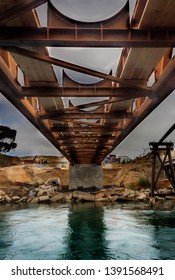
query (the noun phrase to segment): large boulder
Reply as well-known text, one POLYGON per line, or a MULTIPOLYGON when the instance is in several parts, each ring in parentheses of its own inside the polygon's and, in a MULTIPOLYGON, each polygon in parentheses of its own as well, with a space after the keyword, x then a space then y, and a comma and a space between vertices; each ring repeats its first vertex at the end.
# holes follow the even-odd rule
POLYGON ((47 190, 45 189, 40 189, 38 193, 37 194, 38 197, 45 195, 47 195, 47 190))
POLYGON ((43 196, 41 196, 38 198, 39 202, 48 202, 49 200, 49 196, 47 195, 43 196))
POLYGON ((175 196, 166 196, 164 197, 168 200, 175 200, 175 196))
POLYGON ((125 190, 122 194, 123 197, 127 197, 131 194, 131 190, 129 189, 125 189, 125 190))
POLYGON ((0 196, 4 196, 6 194, 5 191, 1 190, 0 191, 0 196))
POLYGON ((39 202, 39 198, 37 197, 35 198, 34 198, 29 202, 34 203, 38 203, 39 202))
POLYGON ((140 194, 137 198, 138 200, 143 201, 147 200, 147 195, 144 193, 140 193, 140 194))
POLYGON ((20 200, 20 197, 18 196, 13 196, 12 199, 12 201, 16 201, 20 200))
POLYGON ((47 185, 60 186, 61 184, 60 179, 58 178, 50 178, 50 179, 46 181, 45 185, 47 185))
POLYGON ((8 196, 6 195, 5 194, 4 199, 5 201, 9 203, 13 200, 8 196))
POLYGON ((50 197, 50 201, 54 203, 62 200, 63 198, 63 193, 58 193, 60 194, 57 194, 51 198, 50 197))
POLYGON ((90 193, 77 191, 74 191, 73 194, 73 198, 78 201, 95 201, 95 195, 90 193))
POLYGON ((28 197, 23 197, 17 202, 26 202, 28 199, 28 197))
POLYGON ((160 194, 167 195, 172 194, 172 189, 170 188, 166 188, 158 190, 159 195, 160 194))
POLYGON ((72 201, 73 193, 71 192, 66 192, 68 193, 64 193, 63 198, 63 200, 68 202, 72 201))

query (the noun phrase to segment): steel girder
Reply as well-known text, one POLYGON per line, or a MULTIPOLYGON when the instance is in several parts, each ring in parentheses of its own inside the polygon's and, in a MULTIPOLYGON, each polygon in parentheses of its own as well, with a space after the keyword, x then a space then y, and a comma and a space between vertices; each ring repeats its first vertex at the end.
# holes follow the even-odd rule
POLYGON ((21 47, 28 46, 37 47, 41 46, 54 47, 82 47, 119 48, 127 47, 132 48, 132 47, 139 48, 143 47, 146 48, 170 47, 174 47, 175 43, 175 33, 174 28, 160 29, 135 29, 130 28, 126 29, 102 28, 81 28, 77 29, 71 28, 55 28, 43 27, 39 28, 19 27, 8 27, 4 26, 0 28, 0 47, 14 47, 12 46, 21 47))

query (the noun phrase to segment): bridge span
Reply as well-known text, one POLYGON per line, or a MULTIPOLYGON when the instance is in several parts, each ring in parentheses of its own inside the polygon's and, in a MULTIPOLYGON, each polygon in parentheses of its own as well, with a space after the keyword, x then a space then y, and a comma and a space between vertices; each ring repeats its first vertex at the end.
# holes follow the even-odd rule
POLYGON ((162 1, 148 0, 124 1, 125 5, 110 18, 96 22, 84 22, 72 19, 63 14, 54 5, 53 1, 41 0, 6 0, 0 2, 0 91, 72 164, 100 164, 107 155, 125 139, 134 128, 148 116, 175 88, 175 61, 174 56, 175 34, 175 0, 162 1), (106 73, 95 66, 91 54, 91 48, 109 48, 122 49, 120 58, 115 73, 106 73), (65 48, 89 48, 89 60, 91 64, 91 68, 50 56, 48 47, 65 48), (85 84, 74 81, 65 73, 64 69, 70 69, 77 72, 100 78, 100 82, 93 84, 85 84), (42 27, 39 18, 38 9, 42 4, 46 4, 47 26, 42 27), (63 68, 61 84, 57 79, 53 65, 63 68), (80 105, 74 105, 69 99, 75 97, 80 101, 80 105), (81 98, 86 98, 87 102, 82 105, 81 98), (131 3, 135 2, 132 8, 133 12, 131 16, 131 3), (147 82, 152 79, 152 86, 147 82))

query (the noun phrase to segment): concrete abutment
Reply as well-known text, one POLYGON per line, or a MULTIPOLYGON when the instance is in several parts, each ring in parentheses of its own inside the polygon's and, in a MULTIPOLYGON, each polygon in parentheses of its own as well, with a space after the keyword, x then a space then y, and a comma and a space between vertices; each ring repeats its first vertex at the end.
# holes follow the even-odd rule
POLYGON ((70 166, 69 171, 69 189, 76 189, 80 187, 84 188, 83 189, 92 187, 101 188, 103 187, 103 170, 101 165, 91 164, 75 164, 74 166, 70 166))

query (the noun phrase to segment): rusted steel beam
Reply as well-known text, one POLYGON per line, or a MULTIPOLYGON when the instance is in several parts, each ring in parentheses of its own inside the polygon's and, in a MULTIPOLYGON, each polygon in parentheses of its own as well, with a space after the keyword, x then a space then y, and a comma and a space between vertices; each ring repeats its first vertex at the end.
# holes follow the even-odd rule
POLYGON ((35 8, 49 1, 47 0, 22 0, 20 1, 19 1, 15 4, 10 6, 9 8, 4 10, 0 12, 0 26, 1 26, 7 23, 13 19, 20 16, 26 12, 35 8))
POLYGON ((60 148, 60 146, 58 142, 55 138, 45 126, 42 122, 36 121, 35 115, 32 114, 28 109, 21 101, 19 97, 20 96, 21 88, 14 78, 8 67, 1 57, 0 60, 0 90, 3 95, 24 115, 47 139, 72 163, 72 159, 65 153, 60 148))
POLYGON ((133 113, 133 120, 127 123, 127 124, 124 128, 123 126, 123 131, 116 139, 116 141, 114 141, 113 148, 110 150, 105 154, 103 159, 110 153, 111 153, 113 149, 119 145, 133 130, 136 127, 157 107, 166 97, 168 97, 175 88, 175 81, 174 77, 175 67, 175 58, 173 58, 166 67, 163 72, 158 81, 152 86, 153 94, 153 98, 154 99, 145 101, 141 108, 138 108, 137 112, 133 113))
MULTIPOLYGON (((77 158, 80 159, 82 158, 83 159, 86 157, 86 158, 91 159, 93 158, 93 154, 90 155, 86 154, 77 154, 77 158)), ((85 161, 83 161, 83 162, 84 162, 85 161)))
POLYGON ((69 128, 71 130, 73 128, 78 129, 85 128, 90 129, 88 128, 93 128, 95 130, 97 127, 97 130, 101 128, 114 128, 116 127, 116 123, 108 123, 106 127, 104 124, 103 124, 91 122, 87 122, 72 120, 70 121, 64 120, 61 122, 72 123, 73 123, 73 126, 70 126, 62 124, 54 124, 54 127, 63 128, 63 129, 65 128, 69 128))
MULTIPOLYGON (((99 139, 102 139, 97 136, 92 135, 89 137, 86 135, 71 135, 67 136, 58 136, 56 139, 59 141, 88 141, 95 140, 99 141, 99 139)), ((103 138, 103 141, 113 140, 112 141, 116 139, 116 138, 117 137, 113 136, 102 134, 103 135, 99 136, 103 138)))
MULTIPOLYGON (((71 63, 42 54, 22 48, 14 47, 4 47, 1 49, 14 53, 40 61, 58 66, 76 71, 82 73, 97 77, 104 79, 105 79, 119 83, 122 83, 128 86, 134 86, 134 88, 136 87, 136 83, 135 81, 131 81, 123 80, 117 77, 94 70, 84 67, 71 63)), ((137 87, 139 89, 147 89, 147 87, 138 84, 137 87)))
POLYGON ((111 148, 111 145, 108 144, 100 145, 98 143, 94 145, 95 144, 85 144, 87 143, 83 144, 83 143, 81 144, 71 144, 67 145, 63 144, 60 146, 64 149, 68 149, 75 148, 76 150, 80 148, 80 149, 82 148, 86 150, 86 149, 91 148, 95 148, 93 149, 100 148, 105 148, 103 147, 107 148, 111 148))
POLYGON ((168 130, 161 138, 159 141, 159 143, 163 142, 175 129, 175 122, 168 130))
POLYGON ((66 112, 67 111, 73 111, 79 109, 79 110, 88 108, 96 106, 102 106, 100 105, 110 104, 122 102, 132 99, 134 99, 130 97, 126 99, 116 99, 114 100, 110 99, 102 101, 93 102, 80 105, 79 105, 72 107, 62 109, 66 112))
MULTIPOLYGON (((78 129, 80 128, 91 129, 91 128, 95 130, 95 129, 99 130, 97 129, 104 128, 116 128, 116 123, 109 123, 106 125, 98 123, 98 126, 97 125, 93 125, 93 124, 97 124, 97 123, 93 123, 87 122, 87 125, 86 122, 82 122, 83 125, 77 124, 76 124, 76 120, 73 120, 73 122, 75 122, 75 124, 72 125, 74 126, 69 126, 65 124, 58 124, 54 123, 53 126, 54 127, 55 127, 62 129, 63 128, 67 129, 67 128, 71 130, 73 128, 78 129)), ((67 120, 63 120, 64 123, 67 120)), ((81 123, 81 121, 77 121, 79 123, 81 123)))
POLYGON ((52 127, 51 130, 53 132, 92 132, 103 133, 112 132, 110 133, 115 132, 120 132, 123 130, 120 128, 110 127, 110 126, 108 127, 52 127))
MULTIPOLYGON (((60 145, 64 145, 65 144, 67 145, 72 144, 74 145, 79 144, 77 145, 82 144, 88 144, 86 145, 92 144, 96 145, 102 141, 100 140, 101 141, 86 140, 88 141, 82 140, 73 140, 69 139, 71 140, 63 140, 65 141, 61 140, 63 141, 58 140, 60 141, 60 145)), ((104 144, 108 142, 108 141, 104 139, 103 142, 104 144)))
POLYGON ((136 27, 138 26, 144 11, 146 4, 148 0, 137 0, 133 14, 133 16, 131 20, 131 25, 132 27, 136 27))
MULTIPOLYGON (((147 88, 140 89, 139 90, 137 86, 129 87, 96 87, 81 86, 79 87, 60 87, 56 88, 52 87, 23 87, 21 96, 22 98, 27 97, 81 97, 117 97, 127 99, 132 99, 140 97, 147 97, 151 98, 152 97, 152 93, 151 89, 147 88)), ((121 84, 122 83, 128 84, 128 81, 121 80, 121 84)), ((98 106, 98 102, 97 104, 92 104, 92 106, 98 106)), ((80 109, 83 109, 83 105, 81 105, 80 109)), ((104 104, 109 102, 105 101, 104 100, 104 104)), ((99 105, 101 105, 100 101, 99 105)), ((119 101, 114 101, 117 102, 119 101)))
POLYGON ((39 119, 50 119, 55 120, 74 119, 121 119, 125 118, 129 119, 133 117, 133 113, 128 112, 118 111, 113 113, 109 113, 101 112, 102 113, 91 112, 69 113, 57 113, 57 111, 53 111, 53 112, 42 114, 39 115, 39 119))
POLYGON ((76 28, 72 27, 54 28, 44 27, 40 28, 26 27, 10 27, 5 26, 0 28, 0 47, 13 46, 33 46, 37 47, 39 46, 62 47, 130 47, 142 47, 146 48, 169 47, 174 47, 175 43, 175 33, 174 28, 158 29, 129 29, 102 28, 90 28, 82 27, 76 28))
MULTIPOLYGON (((71 121, 67 120, 64 120, 61 122, 65 123, 69 123, 83 125, 96 127, 100 127, 102 125, 100 123, 96 122, 97 123, 91 122, 85 122, 77 120, 69 120, 71 121)), ((68 127, 67 125, 66 127, 68 127)), ((74 125, 73 127, 75 127, 74 125)))
MULTIPOLYGON (((83 150, 87 149, 85 147, 83 148, 76 148, 76 153, 75 154, 81 153, 85 151, 83 150)), ((98 152, 97 148, 87 148, 89 152, 96 153, 97 150, 98 152)), ((103 147, 103 149, 101 146, 100 151, 100 153, 104 153, 108 151, 108 150, 103 147)), ((67 149, 64 150, 64 151, 69 154, 72 154, 71 150, 67 149)))
MULTIPOLYGON (((82 139, 77 140, 79 139, 75 140, 70 139, 68 140, 59 140, 61 143, 66 144, 79 144, 83 143, 92 144, 98 144, 99 142, 100 141, 92 140, 80 140, 82 139)), ((104 140, 104 142, 108 142, 106 141, 104 140)))
MULTIPOLYGON (((80 110, 93 107, 95 106, 99 106, 107 104, 119 103, 119 102, 131 100, 129 99, 131 98, 123 99, 119 98, 121 99, 116 99, 114 100, 110 99, 102 101, 93 102, 80 105, 79 105, 72 107, 67 107, 63 109, 58 110, 60 114, 61 113, 71 111, 80 110)), ((101 125, 97 123, 96 125, 101 125)), ((132 97, 131 99, 133 99, 132 97)))

